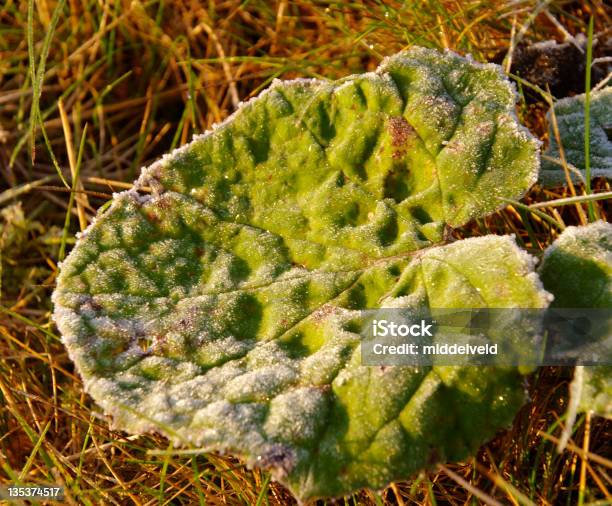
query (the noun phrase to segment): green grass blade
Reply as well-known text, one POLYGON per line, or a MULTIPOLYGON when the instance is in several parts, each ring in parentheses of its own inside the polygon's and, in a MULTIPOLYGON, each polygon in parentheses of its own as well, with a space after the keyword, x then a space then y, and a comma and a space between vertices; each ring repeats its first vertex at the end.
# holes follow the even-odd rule
POLYGON ((199 470, 197 463, 197 459, 196 456, 192 456, 191 461, 193 472, 193 480, 196 491, 198 495, 199 505, 204 506, 206 505, 206 499, 200 483, 200 479, 202 474, 199 470))
POLYGON ((32 160, 35 156, 35 138, 34 133, 37 116, 35 112, 37 108, 38 100, 38 83, 36 79, 36 72, 33 35, 33 8, 34 0, 29 0, 28 3, 27 26, 27 34, 28 56, 30 76, 32 83, 32 100, 29 124, 29 129, 30 149, 32 160))
MULTIPOLYGON (((160 475, 159 492, 158 501, 160 506, 164 505, 164 499, 165 495, 164 490, 165 480, 170 459, 170 453, 167 453, 164 458, 164 459, 160 475)), ((169 451, 172 446, 171 442, 168 447, 169 451)))
MULTIPOLYGON (((51 21, 46 33, 43 43, 42 51, 40 56, 39 63, 36 74, 36 79, 38 83, 38 90, 41 91, 44 78, 45 69, 52 39, 59 20, 60 13, 62 12, 66 0, 60 0, 54 10, 51 21)), ((29 28, 32 29, 32 23, 29 23, 29 28)))
MULTIPOLYGON (((32 443, 36 446, 40 440, 41 444, 44 438, 37 438, 34 430, 23 416, 16 410, 12 410, 11 415, 17 420, 20 425, 22 429, 26 434, 32 443)), ((45 472, 51 470, 54 466, 49 454, 39 447, 38 450, 46 466, 45 472)))
POLYGON ((59 253, 58 254, 58 260, 61 262, 64 258, 71 218, 71 211, 73 207, 76 193, 77 184, 79 176, 87 129, 87 125, 86 123, 81 137, 77 160, 74 177, 72 183, 72 190, 70 194, 62 235, 59 253))
POLYGON ((32 320, 18 313, 12 311, 0 305, 0 311, 35 328, 43 333, 50 338, 58 342, 61 341, 60 337, 46 329, 32 320))
POLYGON ((40 99, 44 78, 46 63, 49 53, 51 43, 61 13, 65 4, 65 0, 60 0, 55 9, 44 39, 41 54, 39 59, 38 68, 35 64, 35 54, 33 30, 34 19, 33 21, 34 0, 28 0, 27 34, 29 68, 32 82, 32 100, 29 125, 29 133, 31 157, 33 163, 35 159, 35 137, 36 127, 40 126, 44 139, 46 147, 51 157, 54 166, 60 178, 66 187, 69 187, 60 168, 43 125, 40 110, 40 99))
POLYGON ((22 482, 28 473, 34 461, 34 459, 38 453, 41 446, 44 440, 46 434, 51 425, 51 420, 49 420, 43 429, 36 442, 25 464, 20 473, 18 478, 18 482, 22 482))
POLYGON ((256 506, 263 506, 261 505, 265 503, 267 504, 268 503, 267 498, 267 494, 268 488, 270 481, 270 476, 271 475, 267 474, 262 485, 257 499, 256 506))
MULTIPOLYGON (((592 15, 589 20, 588 31, 588 38, 586 59, 585 84, 585 101, 584 124, 584 145, 585 167, 585 175, 586 179, 585 190, 587 194, 591 194, 591 174, 590 151, 590 106, 591 84, 592 51, 593 41, 594 18, 592 15)), ((595 207, 590 200, 587 205, 588 209, 589 219, 591 222, 596 220, 595 207)))
POLYGON ((46 147, 51 158, 53 164, 61 180, 66 187, 70 189, 70 187, 65 178, 53 151, 50 140, 47 134, 40 111, 39 109, 37 112, 38 117, 38 121, 44 141, 46 147))
POLYGON ((499 198, 499 199, 512 205, 520 209, 530 212, 539 217, 548 223, 552 225, 561 230, 565 230, 565 226, 550 216, 543 212, 526 205, 514 200, 510 199, 503 198, 499 198))

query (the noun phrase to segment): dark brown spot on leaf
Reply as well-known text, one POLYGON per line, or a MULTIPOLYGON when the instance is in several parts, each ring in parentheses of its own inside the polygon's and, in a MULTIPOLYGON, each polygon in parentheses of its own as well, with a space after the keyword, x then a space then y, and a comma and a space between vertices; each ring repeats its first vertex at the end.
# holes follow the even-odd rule
POLYGON ((388 122, 388 129, 391 136, 392 146, 397 147, 405 145, 409 140, 415 136, 415 129, 408 123, 406 119, 400 116, 395 117, 391 117, 388 122))
POLYGON ((292 472, 296 464, 296 455, 292 449, 279 444, 274 446, 266 453, 258 457, 258 464, 265 469, 273 469, 276 475, 283 478, 292 472))

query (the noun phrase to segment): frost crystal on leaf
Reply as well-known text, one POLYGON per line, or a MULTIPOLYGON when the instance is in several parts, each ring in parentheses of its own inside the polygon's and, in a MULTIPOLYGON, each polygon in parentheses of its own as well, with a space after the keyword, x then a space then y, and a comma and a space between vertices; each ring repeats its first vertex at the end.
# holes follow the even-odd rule
MULTIPOLYGON (((572 178, 575 182, 584 181, 585 173, 584 131, 585 121, 585 94, 563 99, 555 103, 554 108, 560 139, 572 178)), ((590 134, 589 138, 591 171, 592 177, 601 177, 612 178, 612 87, 607 87, 601 90, 592 92, 590 100, 590 134)), ((547 155, 559 161, 555 162, 545 159, 542 164, 542 169, 540 173, 540 180, 545 186, 563 185, 566 181, 564 169, 560 162, 560 157, 559 148, 553 128, 550 111, 547 116, 549 124, 549 134, 550 144, 547 155)))
MULTIPOLYGON (((540 274, 545 288, 556 296, 553 306, 564 308, 601 308, 612 309, 612 224, 600 221, 583 227, 568 227, 546 251, 540 269, 540 274)), ((573 403, 580 411, 592 411, 601 416, 612 418, 612 366, 580 366, 584 368, 576 376, 571 389, 575 397, 573 403)), ((594 337, 610 340, 611 335, 593 336, 594 337)))
POLYGON ((361 310, 382 307, 547 307, 549 299, 533 274, 533 261, 508 237, 486 237, 439 246, 445 227, 461 225, 500 207, 499 197, 518 198, 534 183, 538 167, 537 142, 515 121, 513 89, 496 66, 477 64, 453 54, 416 48, 387 59, 376 72, 329 82, 321 80, 278 81, 256 98, 242 105, 227 121, 144 170, 134 190, 116 195, 112 204, 83 235, 63 265, 54 295, 55 319, 88 392, 112 416, 117 427, 132 432, 158 430, 179 444, 235 453, 251 464, 268 469, 299 498, 342 495, 361 487, 379 488, 437 461, 463 458, 510 421, 523 400, 520 374, 513 368, 491 368, 486 375, 477 367, 362 367, 354 322, 361 310), (148 199, 141 196, 142 187, 153 189, 148 199))

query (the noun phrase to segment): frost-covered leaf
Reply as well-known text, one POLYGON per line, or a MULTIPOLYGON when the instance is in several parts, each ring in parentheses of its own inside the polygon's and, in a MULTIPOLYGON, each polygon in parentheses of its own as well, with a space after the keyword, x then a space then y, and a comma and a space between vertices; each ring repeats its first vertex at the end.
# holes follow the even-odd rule
POLYGON ((241 108, 228 121, 145 170, 135 189, 115 196, 112 204, 83 235, 62 267, 54 297, 55 319, 89 393, 111 415, 118 427, 134 433, 157 429, 181 444, 235 452, 251 464, 267 468, 299 497, 338 496, 363 486, 381 487, 438 460, 462 458, 511 420, 523 397, 519 372, 510 368, 491 369, 486 375, 478 367, 384 368, 361 366, 356 320, 362 310, 389 304, 402 307, 546 307, 549 298, 539 285, 530 259, 507 237, 472 239, 436 248, 446 226, 455 226, 496 209, 500 197, 518 198, 537 177, 537 143, 513 118, 514 93, 496 67, 479 65, 454 55, 416 48, 386 60, 376 72, 332 82, 311 79, 277 83, 241 108), (153 194, 142 195, 146 185, 153 194))
MULTIPOLYGON (((555 297, 553 306, 563 308, 612 308, 612 225, 601 221, 582 227, 568 227, 554 243, 546 250, 540 269, 540 274, 544 285, 555 297)), ((573 400, 580 411, 592 411, 602 416, 612 418, 612 366, 586 366, 577 376, 571 389, 577 397, 573 400)), ((612 335, 595 336, 609 341, 612 335)))
POLYGON ((589 225, 580 227, 568 227, 545 252, 539 272, 546 289, 555 295, 553 306, 561 308, 612 308, 612 224, 600 221, 589 225))
MULTIPOLYGON (((77 250, 64 266, 63 283, 83 284, 83 292, 61 289, 56 292, 56 318, 67 346, 83 376, 88 391, 114 418, 117 426, 135 433, 158 428, 175 440, 214 450, 229 450, 242 456, 248 463, 263 466, 301 498, 342 495, 362 486, 379 488, 434 462, 464 458, 498 429, 510 423, 523 398, 521 375, 513 368, 484 370, 479 367, 368 367, 360 365, 359 337, 351 323, 359 314, 358 308, 391 305, 398 307, 545 307, 548 295, 539 289, 530 258, 518 249, 511 237, 489 237, 466 240, 422 252, 413 259, 405 256, 370 262, 357 271, 308 273, 302 270, 278 276, 275 281, 174 299, 86 289, 91 275, 103 278, 111 273, 114 266, 77 250)), ((243 247, 256 249, 258 237, 245 235, 243 247)), ((101 232, 112 219, 112 211, 100 220, 101 232)), ((149 201, 138 208, 149 213, 156 204, 149 201)), ((119 260, 121 254, 115 248, 112 258, 119 260)), ((123 273, 135 280, 136 273, 123 273)))
MULTIPOLYGON (((608 87, 601 90, 592 92, 590 102, 590 151, 591 173, 592 177, 601 177, 612 178, 612 87, 608 87)), ((559 134, 567 162, 577 169, 570 172, 574 181, 584 180, 585 170, 584 135, 585 115, 585 94, 563 99, 555 103, 554 108, 559 134)), ((540 181, 547 186, 562 185, 566 182, 565 173, 562 165, 545 159, 542 164, 542 169, 540 173, 540 181)), ((559 149, 553 129, 552 119, 549 111, 548 116, 550 146, 546 154, 555 159, 560 159, 559 149)))

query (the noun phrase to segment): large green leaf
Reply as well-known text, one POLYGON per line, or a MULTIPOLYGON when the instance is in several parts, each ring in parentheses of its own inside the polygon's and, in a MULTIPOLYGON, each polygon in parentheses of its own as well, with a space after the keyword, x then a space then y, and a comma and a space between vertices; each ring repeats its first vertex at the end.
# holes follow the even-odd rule
MULTIPOLYGON (((584 140, 585 126, 585 94, 559 100, 553 105, 559 134, 566 160, 574 169, 569 172, 575 182, 584 181, 585 175, 585 144, 584 140)), ((590 131, 589 136, 591 176, 612 178, 612 87, 608 87, 601 90, 592 92, 590 102, 590 131)), ((560 161, 560 153, 553 126, 552 115, 548 113, 550 147, 546 154, 558 161, 544 160, 539 180, 546 186, 564 185, 566 180, 565 172, 560 161)))
MULTIPOLYGON (((612 225, 601 221, 582 227, 568 227, 546 251, 540 269, 540 274, 545 287, 555 296, 554 307, 565 308, 593 308, 612 309, 612 225)), ((612 365, 580 366, 571 389, 574 403, 580 411, 592 411, 602 416, 612 418, 612 365)), ((605 335, 591 337, 609 343, 605 346, 610 360, 610 336, 606 331, 605 335)))
POLYGON ((181 444, 236 453, 251 463, 268 469, 300 498, 341 495, 360 487, 380 487, 439 460, 462 458, 511 420, 523 397, 519 373, 513 368, 492 368, 485 374, 476 367, 362 367, 356 322, 361 310, 388 304, 398 307, 545 307, 549 302, 533 271, 533 262, 507 237, 488 237, 439 246, 445 227, 459 225, 498 208, 498 197, 518 198, 533 182, 537 171, 537 143, 513 118, 513 92, 496 67, 479 65, 454 55, 415 48, 386 60, 376 72, 335 81, 307 80, 277 82, 215 129, 144 170, 135 190, 116 195, 110 208, 83 234, 62 267, 54 297, 55 319, 88 392, 113 417, 117 427, 133 432, 159 430, 181 444))

